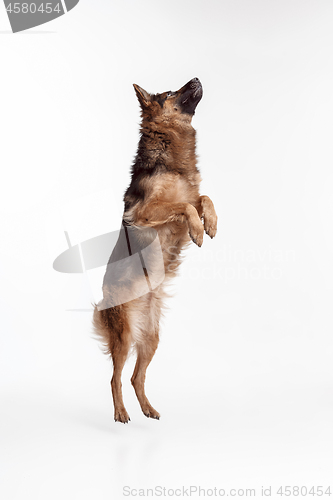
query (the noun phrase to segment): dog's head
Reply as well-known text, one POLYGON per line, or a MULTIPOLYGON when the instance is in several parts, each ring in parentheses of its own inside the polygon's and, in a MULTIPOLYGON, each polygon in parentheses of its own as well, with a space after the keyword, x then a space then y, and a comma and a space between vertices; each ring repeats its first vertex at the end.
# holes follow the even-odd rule
POLYGON ((151 94, 134 83, 134 88, 140 104, 141 106, 143 118, 146 119, 156 121, 168 121, 177 119, 181 121, 190 122, 195 112, 196 107, 201 99, 203 94, 203 89, 200 81, 198 78, 194 78, 177 91, 167 91, 160 94, 151 94))

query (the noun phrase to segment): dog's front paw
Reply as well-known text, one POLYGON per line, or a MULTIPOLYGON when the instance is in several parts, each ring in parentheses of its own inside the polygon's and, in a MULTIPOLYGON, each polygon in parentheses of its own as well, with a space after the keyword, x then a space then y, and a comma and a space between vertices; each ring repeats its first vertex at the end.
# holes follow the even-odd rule
POLYGON ((204 227, 201 222, 199 218, 195 223, 196 224, 191 224, 189 230, 189 234, 193 242, 199 246, 200 247, 202 246, 204 233, 204 227))
POLYGON ((217 217, 215 213, 209 213, 204 215, 204 229, 207 235, 211 238, 215 237, 215 236, 217 232, 217 217))

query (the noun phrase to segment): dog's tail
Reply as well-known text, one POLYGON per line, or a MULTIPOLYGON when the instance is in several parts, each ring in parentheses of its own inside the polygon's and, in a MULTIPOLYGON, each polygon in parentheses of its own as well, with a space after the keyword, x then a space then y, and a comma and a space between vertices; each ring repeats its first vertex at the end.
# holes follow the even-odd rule
POLYGON ((93 327, 93 332, 95 339, 99 341, 101 345, 102 351, 107 355, 111 355, 110 346, 110 332, 107 319, 107 314, 108 310, 98 310, 98 304, 94 303, 92 305, 94 309, 92 321, 93 327))

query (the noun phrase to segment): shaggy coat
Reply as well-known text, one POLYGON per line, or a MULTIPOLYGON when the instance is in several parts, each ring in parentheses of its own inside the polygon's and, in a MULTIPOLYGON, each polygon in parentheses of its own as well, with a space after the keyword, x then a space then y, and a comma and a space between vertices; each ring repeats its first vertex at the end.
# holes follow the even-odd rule
MULTIPOLYGON (((120 293, 124 286, 123 280, 108 279, 106 273, 103 285, 103 300, 95 307, 93 319, 95 330, 101 339, 112 359, 114 368, 111 383, 114 406, 114 420, 125 423, 130 420, 123 402, 121 386, 121 373, 131 347, 134 346, 137 354, 136 364, 131 381, 144 414, 148 417, 159 419, 160 415, 151 405, 145 394, 144 387, 146 370, 157 348, 159 340, 159 324, 165 293, 165 283, 174 276, 181 261, 181 252, 192 240, 198 247, 202 246, 204 231, 213 239, 217 229, 217 218, 212 201, 208 196, 201 196, 199 191, 201 178, 196 163, 195 140, 195 131, 191 124, 195 109, 202 96, 202 85, 196 77, 178 91, 152 95, 137 85, 134 86, 141 108, 142 119, 140 140, 136 157, 131 172, 131 182, 124 196, 125 207, 123 217, 124 228, 109 262, 119 259, 120 249, 126 246, 125 242, 129 243, 126 228, 136 229, 145 228, 157 233, 162 252, 165 277, 163 282, 148 293, 123 303, 112 302, 120 293)), ((133 288, 138 285, 139 277, 128 286, 133 288)))

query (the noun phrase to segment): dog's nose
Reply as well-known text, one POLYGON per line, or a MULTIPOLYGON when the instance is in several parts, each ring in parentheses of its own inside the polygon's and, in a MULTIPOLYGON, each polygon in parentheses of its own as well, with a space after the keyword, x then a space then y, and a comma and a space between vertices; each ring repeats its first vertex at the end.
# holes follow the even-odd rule
POLYGON ((189 82, 191 87, 192 88, 196 88, 200 86, 201 86, 201 84, 200 80, 196 77, 194 78, 189 82))

